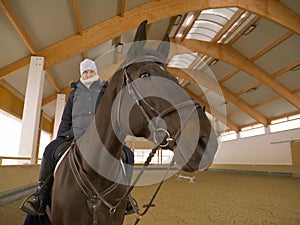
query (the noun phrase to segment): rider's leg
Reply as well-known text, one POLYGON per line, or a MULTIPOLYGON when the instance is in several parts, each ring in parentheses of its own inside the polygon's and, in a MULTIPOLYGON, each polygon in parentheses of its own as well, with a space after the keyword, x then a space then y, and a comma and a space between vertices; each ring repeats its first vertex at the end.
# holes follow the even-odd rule
MULTIPOLYGON (((126 177, 129 185, 131 182, 131 180, 133 173, 134 155, 130 149, 130 148, 125 145, 123 145, 122 160, 125 164, 125 167, 126 177)), ((128 215, 134 213, 135 211, 133 207, 135 207, 136 210, 138 210, 138 206, 136 201, 134 200, 136 199, 131 198, 132 200, 132 202, 128 201, 126 208, 125 214, 128 215)))
POLYGON ((33 199, 27 202, 34 208, 34 209, 39 215, 44 214, 47 203, 48 205, 49 200, 50 188, 51 188, 53 179, 52 174, 52 167, 51 160, 47 158, 43 157, 41 165, 40 174, 38 183, 38 187, 33 199))
POLYGON ((33 197, 30 201, 30 197, 27 198, 20 207, 20 209, 32 215, 44 215, 46 206, 49 202, 49 197, 50 189, 52 185, 53 178, 52 173, 53 172, 52 157, 53 152, 57 146, 60 141, 56 139, 50 143, 45 149, 43 156, 42 163, 41 161, 40 171, 37 190, 36 191, 33 195, 33 197))
POLYGON ((20 207, 21 210, 27 213, 35 216, 38 215, 43 215, 45 212, 46 205, 48 204, 49 200, 49 194, 53 179, 52 174, 52 167, 50 159, 43 157, 41 165, 39 178, 38 185, 37 189, 35 193, 27 197, 27 198, 22 204, 20 207))

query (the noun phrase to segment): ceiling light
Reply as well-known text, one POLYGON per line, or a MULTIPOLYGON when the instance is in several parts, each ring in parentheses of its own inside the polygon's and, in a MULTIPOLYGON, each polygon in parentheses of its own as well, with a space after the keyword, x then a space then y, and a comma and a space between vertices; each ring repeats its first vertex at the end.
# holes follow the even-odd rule
POLYGON ((257 26, 253 24, 253 25, 250 26, 243 34, 243 35, 247 35, 251 33, 256 27, 257 26))
POLYGON ((219 60, 220 59, 214 59, 210 64, 210 66, 212 66, 216 64, 219 60))
POLYGON ((117 48, 117 53, 122 53, 123 51, 123 43, 118 43, 117 48))
POLYGON ((174 22, 174 26, 180 25, 179 24, 182 18, 182 15, 177 15, 174 22))
POLYGON ((245 92, 247 93, 251 93, 257 90, 259 88, 256 87, 254 87, 249 89, 245 92))
POLYGON ((291 71, 296 71, 300 69, 300 64, 297 65, 292 68, 291 67, 291 71))

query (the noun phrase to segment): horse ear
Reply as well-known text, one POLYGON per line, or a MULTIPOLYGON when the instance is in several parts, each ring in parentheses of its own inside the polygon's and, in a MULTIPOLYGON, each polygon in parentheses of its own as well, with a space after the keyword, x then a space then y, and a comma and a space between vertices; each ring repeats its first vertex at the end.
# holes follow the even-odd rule
POLYGON ((135 36, 134 40, 129 49, 127 54, 127 58, 129 58, 135 55, 137 51, 143 48, 145 44, 146 40, 146 26, 148 22, 149 21, 145 20, 138 26, 135 36))
POLYGON ((165 58, 165 60, 168 56, 170 48, 169 35, 167 34, 164 38, 162 42, 159 45, 157 49, 157 51, 161 53, 165 58))
MULTIPOLYGON (((149 21, 145 20, 138 26, 137 30, 134 40, 134 42, 139 41, 137 42, 145 41, 146 39, 146 26, 148 22, 149 21)), ((142 45, 141 47, 143 47, 142 45)))

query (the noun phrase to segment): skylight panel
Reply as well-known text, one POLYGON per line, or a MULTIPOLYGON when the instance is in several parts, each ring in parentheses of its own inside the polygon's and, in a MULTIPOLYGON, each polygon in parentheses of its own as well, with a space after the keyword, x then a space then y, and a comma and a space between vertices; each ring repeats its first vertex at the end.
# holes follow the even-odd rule
MULTIPOLYGON (((230 19, 238 9, 236 8, 219 8, 215 9, 211 9, 203 10, 193 25, 189 32, 186 36, 186 39, 194 39, 204 41, 212 41, 214 38, 220 31, 224 26, 230 19)), ((188 22, 186 19, 186 25, 187 27, 188 22)))
POLYGON ((168 67, 182 68, 187 69, 197 57, 198 55, 198 53, 189 53, 191 54, 186 54, 176 55, 171 58, 168 64, 168 67))

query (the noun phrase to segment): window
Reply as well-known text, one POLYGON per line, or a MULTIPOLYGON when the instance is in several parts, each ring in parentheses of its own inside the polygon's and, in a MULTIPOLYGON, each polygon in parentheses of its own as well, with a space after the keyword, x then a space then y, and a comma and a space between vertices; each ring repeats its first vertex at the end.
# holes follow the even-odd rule
POLYGON ((261 124, 258 124, 254 125, 242 128, 240 133, 240 137, 242 138, 254 136, 259 135, 265 134, 265 129, 263 125, 261 124))
POLYGON ((21 120, 9 114, 2 110, 0 110, 0 134, 1 138, 0 145, 0 156, 18 156, 19 148, 21 133, 21 129, 22 125, 21 120))
POLYGON ((189 68, 189 67, 197 57, 198 55, 198 53, 189 53, 191 54, 186 54, 176 55, 171 58, 169 64, 168 62, 168 67, 181 68, 185 69, 189 68))
POLYGON ((300 128, 300 114, 295 114, 297 115, 294 115, 278 119, 271 121, 270 130, 270 132, 276 132, 293 129, 298 128, 300 128))
MULTIPOLYGON (((44 151, 46 147, 51 141, 51 134, 42 130, 41 133, 40 139, 39 152, 38 158, 42 158, 43 156, 44 151)), ((40 162, 42 160, 39 160, 39 164, 40 162)))
POLYGON ((162 164, 169 164, 171 161, 174 155, 173 151, 169 150, 162 150, 162 164))
POLYGON ((233 140, 237 139, 237 133, 234 131, 229 131, 221 133, 219 137, 219 141, 223 142, 226 141, 233 140))
MULTIPOLYGON (((149 154, 151 151, 151 149, 135 149, 134 152, 134 158, 135 164, 144 164, 144 163, 147 159, 149 155, 149 154)), ((151 164, 158 164, 158 154, 155 154, 150 163, 151 164)))
MULTIPOLYGON (((19 148, 21 136, 22 125, 22 121, 16 117, 9 114, 2 110, 0 110, 0 134, 1 138, 0 147, 0 156, 9 157, 19 157, 19 148)), ((43 153, 46 146, 51 140, 51 134, 43 131, 41 133, 39 151, 39 158, 41 158, 43 153)), ((3 159, 1 165, 12 165, 29 163, 29 160, 6 159, 3 159)))
MULTIPOLYGON (((237 8, 218 8, 216 9, 211 9, 203 10, 193 25, 186 37, 188 39, 194 39, 204 41, 212 41, 214 38, 231 18, 237 10, 237 8)), ((186 20, 186 24, 185 26, 187 27, 191 20, 191 18, 195 15, 189 15, 186 20)))

